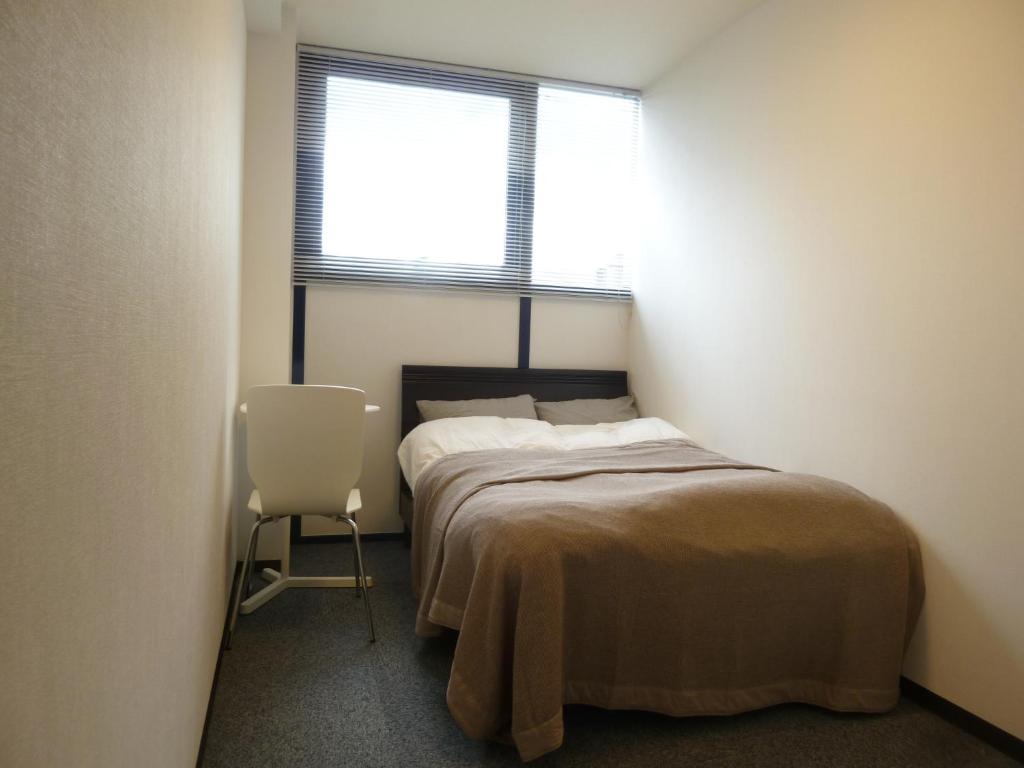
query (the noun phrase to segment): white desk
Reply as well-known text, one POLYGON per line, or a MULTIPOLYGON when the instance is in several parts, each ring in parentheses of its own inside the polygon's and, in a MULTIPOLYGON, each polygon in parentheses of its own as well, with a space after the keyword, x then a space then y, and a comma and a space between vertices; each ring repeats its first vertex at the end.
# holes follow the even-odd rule
MULTIPOLYGON (((376 405, 367 404, 365 407, 365 411, 367 414, 376 413, 380 411, 380 406, 376 405)), ((239 411, 242 416, 247 415, 247 403, 242 403, 239 407, 239 411)))
MULTIPOLYGON (((261 571, 261 578, 268 582, 267 586, 253 594, 241 603, 240 612, 244 614, 251 613, 286 589, 293 588, 356 588, 355 576, 337 577, 299 577, 290 575, 290 518, 285 518, 282 533, 281 570, 266 568, 261 571)), ((365 410, 367 414, 380 412, 380 406, 367 404, 365 410)), ((241 417, 247 416, 247 403, 243 403, 238 407, 241 417)), ((368 588, 374 586, 373 578, 367 575, 365 584, 368 588)))

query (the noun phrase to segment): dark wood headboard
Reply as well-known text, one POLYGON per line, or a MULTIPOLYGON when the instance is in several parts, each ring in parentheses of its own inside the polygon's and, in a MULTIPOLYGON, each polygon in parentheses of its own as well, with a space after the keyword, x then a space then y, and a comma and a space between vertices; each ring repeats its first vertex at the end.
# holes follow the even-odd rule
POLYGON ((504 397, 528 394, 541 401, 557 401, 584 398, 610 398, 628 395, 626 371, 602 370, 541 369, 403 365, 401 395, 401 434, 403 438, 420 423, 420 415, 416 405, 416 400, 455 400, 504 397))

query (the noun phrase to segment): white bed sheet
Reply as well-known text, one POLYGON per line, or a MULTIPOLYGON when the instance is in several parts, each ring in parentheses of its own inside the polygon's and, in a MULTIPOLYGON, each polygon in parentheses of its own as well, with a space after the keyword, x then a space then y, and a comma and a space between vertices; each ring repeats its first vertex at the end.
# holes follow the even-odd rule
POLYGON ((420 424, 404 438, 398 450, 399 463, 410 488, 415 489, 416 480, 425 469, 443 456, 463 452, 494 449, 543 448, 567 450, 585 448, 612 447, 651 440, 681 438, 688 439, 687 435, 666 421, 655 417, 640 418, 622 422, 591 425, 568 425, 554 426, 544 421, 484 416, 438 419, 420 424))

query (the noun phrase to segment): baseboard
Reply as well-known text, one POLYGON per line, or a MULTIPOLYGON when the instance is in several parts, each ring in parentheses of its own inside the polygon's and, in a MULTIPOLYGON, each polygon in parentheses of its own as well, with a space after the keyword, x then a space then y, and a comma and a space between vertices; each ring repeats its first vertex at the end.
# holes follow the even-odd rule
MULTIPOLYGON (((281 559, 270 559, 266 560, 255 560, 253 571, 254 576, 260 574, 263 569, 268 568, 273 570, 280 571, 282 564, 281 559)), ((236 569, 236 576, 241 566, 241 562, 236 562, 235 571, 236 569)))
MULTIPOLYGON (((351 534, 301 535, 297 537, 293 534, 292 543, 297 544, 326 543, 351 541, 352 537, 351 534)), ((361 541, 399 541, 403 539, 403 532, 387 532, 383 533, 360 533, 361 541)))
MULTIPOLYGON (((227 633, 229 625, 232 600, 240 578, 241 562, 235 562, 231 587, 228 593, 228 604, 225 614, 217 659, 209 696, 202 734, 196 760, 196 768, 201 768, 203 762, 220 670, 227 639, 227 633)), ((271 568, 279 571, 281 567, 281 560, 258 560, 255 564, 254 572, 258 573, 264 568, 271 568)))
POLYGON ((196 768, 201 768, 203 762, 213 708, 215 695, 227 636, 232 598, 235 592, 240 577, 241 563, 236 563, 233 572, 233 576, 230 588, 228 592, 228 603, 224 621, 212 683, 205 716, 203 729, 196 759, 196 768))
POLYGON ((901 677, 900 683, 902 693, 923 707, 928 709, 954 725, 976 737, 1018 761, 1024 763, 1024 741, 964 709, 906 677, 901 677))

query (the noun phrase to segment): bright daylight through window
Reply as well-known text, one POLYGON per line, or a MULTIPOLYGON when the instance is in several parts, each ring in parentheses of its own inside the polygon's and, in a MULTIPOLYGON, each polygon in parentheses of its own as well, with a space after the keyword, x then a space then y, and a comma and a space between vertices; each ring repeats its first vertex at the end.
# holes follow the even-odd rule
POLYGON ((414 66, 403 63, 355 58, 313 50, 299 50, 294 281, 393 284, 534 294, 543 293, 629 299, 629 257, 632 246, 639 100, 636 93, 414 66))
POLYGON ((371 259, 414 260, 439 264, 447 262, 501 266, 504 257, 507 144, 510 107, 507 98, 329 76, 327 83, 327 100, 335 107, 327 113, 324 154, 323 252, 332 255, 351 255, 371 259))

